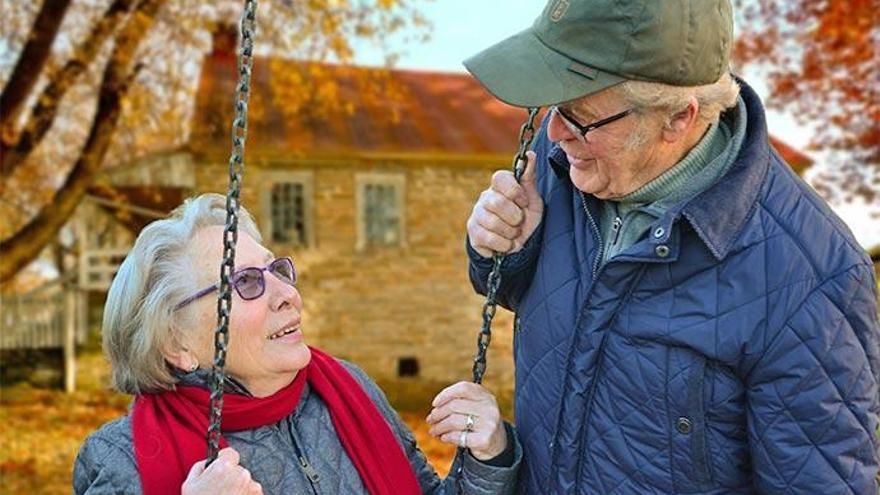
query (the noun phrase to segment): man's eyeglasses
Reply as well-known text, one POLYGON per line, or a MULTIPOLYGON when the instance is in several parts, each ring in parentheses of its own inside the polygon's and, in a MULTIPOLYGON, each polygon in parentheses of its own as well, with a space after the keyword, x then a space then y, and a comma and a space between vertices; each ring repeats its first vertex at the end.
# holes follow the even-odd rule
MULTIPOLYGON (((263 267, 249 267, 241 269, 233 274, 230 281, 242 300, 251 300, 259 298, 264 294, 266 284, 264 275, 267 271, 283 282, 292 286, 296 285, 297 277, 296 271, 291 257, 279 257, 263 267)), ((210 293, 219 289, 219 283, 203 289, 179 303, 173 309, 177 310, 210 293)))
POLYGON ((558 106, 552 106, 551 111, 556 113, 569 130, 576 136, 581 143, 586 144, 586 139, 585 137, 588 132, 621 119, 634 112, 637 108, 631 108, 603 119, 597 121, 587 125, 582 125, 564 109, 558 106))

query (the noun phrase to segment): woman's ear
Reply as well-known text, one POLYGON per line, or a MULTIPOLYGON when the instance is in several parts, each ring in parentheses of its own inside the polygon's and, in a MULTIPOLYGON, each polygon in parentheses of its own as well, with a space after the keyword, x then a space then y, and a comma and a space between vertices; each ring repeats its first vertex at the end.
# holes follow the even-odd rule
POLYGON ((168 350, 162 353, 166 361, 173 366, 185 372, 192 372, 199 368, 198 360, 192 352, 185 348, 181 348, 177 350, 168 350))
POLYGON ((199 366, 198 358, 190 349, 180 343, 173 331, 170 345, 166 345, 162 353, 166 361, 173 366, 186 372, 191 372, 196 370, 199 366))

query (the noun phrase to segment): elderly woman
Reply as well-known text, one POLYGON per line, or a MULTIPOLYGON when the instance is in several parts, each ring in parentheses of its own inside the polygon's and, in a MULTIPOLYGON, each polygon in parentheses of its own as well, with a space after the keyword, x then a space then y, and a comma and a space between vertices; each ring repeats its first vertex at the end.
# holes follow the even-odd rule
POLYGON ((291 258, 277 257, 260 244, 261 237, 249 213, 242 210, 233 283, 234 290, 226 368, 228 378, 223 413, 221 450, 218 459, 205 468, 205 434, 208 422, 209 382, 216 314, 216 272, 222 253, 225 198, 208 193, 186 202, 169 217, 145 227, 112 283, 106 304, 103 325, 104 347, 112 365, 113 386, 135 397, 129 413, 104 425, 84 442, 74 468, 74 493, 217 494, 369 493, 376 494, 452 493, 459 482, 465 493, 512 493, 521 456, 520 448, 509 424, 502 422, 494 397, 481 386, 462 382, 446 388, 435 399, 428 420, 431 434, 448 443, 466 445, 461 477, 440 480, 416 445, 413 436, 375 384, 360 369, 306 345, 295 269, 291 258))

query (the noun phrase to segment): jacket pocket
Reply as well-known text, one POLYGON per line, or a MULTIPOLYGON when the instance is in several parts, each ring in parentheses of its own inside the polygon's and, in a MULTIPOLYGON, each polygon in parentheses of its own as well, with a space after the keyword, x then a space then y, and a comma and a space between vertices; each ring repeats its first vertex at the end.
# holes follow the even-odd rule
POLYGON ((667 395, 668 427, 673 481, 676 491, 686 492, 703 490, 713 485, 707 441, 706 408, 704 397, 704 383, 706 372, 706 361, 704 356, 684 348, 674 347, 669 350, 667 365, 667 395))

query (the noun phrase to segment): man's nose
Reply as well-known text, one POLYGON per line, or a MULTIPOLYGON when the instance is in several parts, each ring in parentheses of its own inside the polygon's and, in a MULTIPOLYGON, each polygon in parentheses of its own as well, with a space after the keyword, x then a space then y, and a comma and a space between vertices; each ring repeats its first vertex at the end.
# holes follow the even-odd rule
POLYGON ((562 118, 557 111, 553 110, 551 114, 547 129, 547 135, 550 140, 557 143, 561 141, 572 140, 576 139, 576 137, 564 122, 562 122, 562 118))

